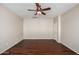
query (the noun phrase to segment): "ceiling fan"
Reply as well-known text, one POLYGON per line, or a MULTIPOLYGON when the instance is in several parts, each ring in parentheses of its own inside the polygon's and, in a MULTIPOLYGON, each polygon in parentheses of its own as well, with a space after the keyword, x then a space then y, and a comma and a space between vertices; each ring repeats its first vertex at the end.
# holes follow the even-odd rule
POLYGON ((44 8, 44 9, 40 7, 42 6, 38 3, 35 3, 36 7, 36 9, 34 9, 36 10, 28 9, 28 11, 33 11, 37 12, 33 15, 41 14, 45 15, 47 14, 43 11, 47 11, 52 9, 50 7, 46 8, 44 8))

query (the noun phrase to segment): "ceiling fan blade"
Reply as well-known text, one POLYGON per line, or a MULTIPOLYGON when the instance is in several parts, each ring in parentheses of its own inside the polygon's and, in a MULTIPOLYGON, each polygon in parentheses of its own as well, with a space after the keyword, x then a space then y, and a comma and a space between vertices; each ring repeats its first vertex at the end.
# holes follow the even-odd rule
POLYGON ((46 13, 42 12, 40 12, 44 15, 46 15, 46 13))
POLYGON ((33 15, 37 15, 37 11, 36 13, 33 15))
POLYGON ((42 9, 42 11, 52 10, 50 9, 52 8, 44 8, 46 9, 42 9))
POLYGON ((35 3, 37 7, 41 7, 42 6, 38 3, 35 3))
POLYGON ((28 9, 28 11, 35 11, 37 10, 28 9))

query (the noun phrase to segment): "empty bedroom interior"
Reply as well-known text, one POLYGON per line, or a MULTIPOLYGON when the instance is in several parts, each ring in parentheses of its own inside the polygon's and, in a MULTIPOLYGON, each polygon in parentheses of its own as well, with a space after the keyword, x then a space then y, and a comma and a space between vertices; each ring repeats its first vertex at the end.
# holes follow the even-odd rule
POLYGON ((79 22, 79 4, 77 3, 36 3, 38 4, 32 3, 3 3, 1 4, 0 5, 0 54, 3 55, 8 55, 12 54, 13 56, 13 54, 18 55, 16 54, 27 55, 47 55, 45 54, 50 55, 64 55, 62 54, 71 55, 78 55, 79 53, 79 26, 78 28, 79 22), (44 8, 48 8, 48 12, 46 9, 41 9, 44 8), (39 9, 41 13, 41 14, 38 13, 39 9), (30 9, 34 9, 33 11, 31 10, 27 10, 30 9))

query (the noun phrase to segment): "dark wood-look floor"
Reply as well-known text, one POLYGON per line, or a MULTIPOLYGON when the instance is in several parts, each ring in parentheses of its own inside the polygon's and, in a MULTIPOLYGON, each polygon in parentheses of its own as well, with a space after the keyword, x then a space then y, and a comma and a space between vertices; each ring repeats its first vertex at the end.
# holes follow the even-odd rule
POLYGON ((1 54, 4 55, 77 55, 77 54, 63 45, 59 43, 58 43, 54 40, 24 40, 22 41, 13 47, 1 54))

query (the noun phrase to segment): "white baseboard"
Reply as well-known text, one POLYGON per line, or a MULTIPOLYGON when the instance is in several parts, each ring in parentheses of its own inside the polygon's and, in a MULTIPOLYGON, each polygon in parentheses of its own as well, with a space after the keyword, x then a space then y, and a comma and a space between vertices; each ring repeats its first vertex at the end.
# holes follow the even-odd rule
MULTIPOLYGON (((28 38, 24 39, 25 40, 51 40, 51 38, 47 39, 49 38, 45 39, 45 38, 38 39, 34 38, 36 39, 32 38, 26 39, 28 38)), ((53 38, 53 40, 54 40, 54 39, 53 38)))
POLYGON ((18 40, 20 41, 16 42, 11 46, 7 48, 0 52, 0 54, 1 54, 12 47, 21 41, 23 40, 18 40))
POLYGON ((79 53, 70 47, 66 44, 61 41, 61 45, 62 44, 70 49, 78 54, 79 54, 79 53))

